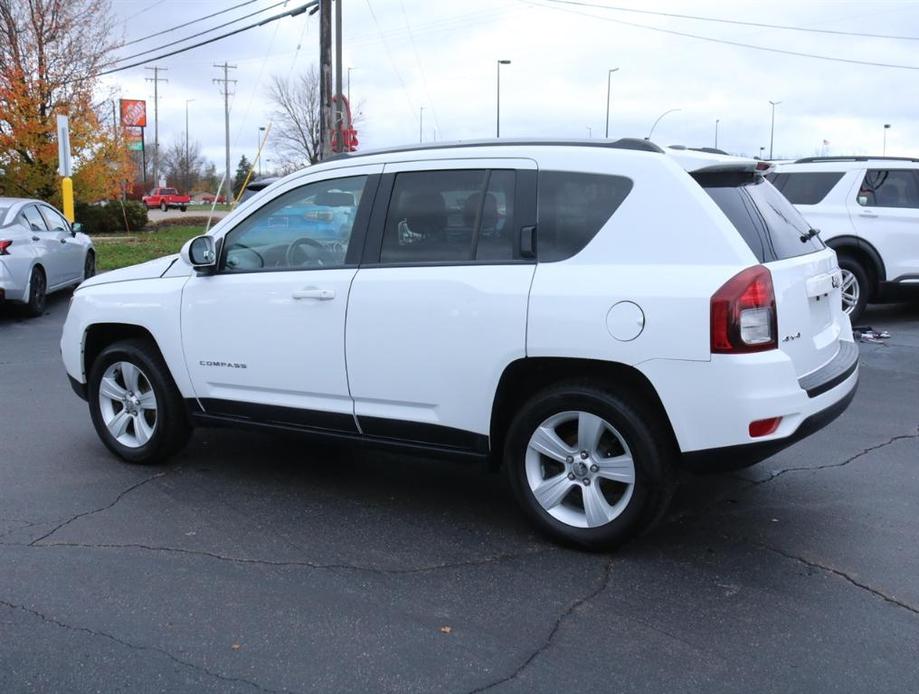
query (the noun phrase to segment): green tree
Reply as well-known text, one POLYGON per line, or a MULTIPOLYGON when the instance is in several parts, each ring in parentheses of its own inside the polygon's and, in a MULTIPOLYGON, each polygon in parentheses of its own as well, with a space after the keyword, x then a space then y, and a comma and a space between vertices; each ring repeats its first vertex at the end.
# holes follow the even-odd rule
POLYGON ((244 154, 238 163, 233 184, 233 192, 234 198, 238 196, 248 175, 251 168, 251 163, 244 154))

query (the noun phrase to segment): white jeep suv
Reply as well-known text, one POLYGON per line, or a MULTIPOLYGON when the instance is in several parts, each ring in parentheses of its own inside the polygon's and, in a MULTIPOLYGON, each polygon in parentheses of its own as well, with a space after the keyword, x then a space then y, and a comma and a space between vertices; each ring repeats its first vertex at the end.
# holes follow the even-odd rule
POLYGON ((852 320, 856 321, 868 303, 898 298, 914 293, 919 296, 919 159, 856 156, 852 157, 812 157, 778 165, 769 179, 799 210, 811 224, 820 229, 821 237, 837 253, 843 273, 843 303, 852 320))
POLYGON ((825 425, 845 409, 856 391, 858 354, 840 298, 841 275, 834 255, 762 174, 761 163, 695 152, 668 154, 648 141, 522 142, 501 140, 341 156, 275 182, 173 256, 98 276, 76 291, 63 332, 62 356, 74 390, 88 401, 93 424, 105 445, 127 462, 154 463, 181 449, 194 425, 250 426, 478 461, 506 470, 517 499, 535 526, 558 540, 590 547, 611 547, 644 528, 665 511, 679 470, 749 466, 825 425))

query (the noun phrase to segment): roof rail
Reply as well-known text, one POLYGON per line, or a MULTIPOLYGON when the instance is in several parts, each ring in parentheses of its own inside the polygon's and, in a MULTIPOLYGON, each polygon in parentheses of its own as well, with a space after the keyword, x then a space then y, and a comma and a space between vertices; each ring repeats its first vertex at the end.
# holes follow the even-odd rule
POLYGON ((622 138, 615 140, 607 140, 603 139, 591 140, 513 139, 503 139, 429 143, 430 144, 405 145, 359 152, 335 154, 323 161, 335 161, 379 154, 461 148, 471 148, 497 146, 568 146, 621 149, 660 153, 664 153, 663 149, 648 140, 636 138, 622 138))
POLYGON ((683 151, 694 151, 713 154, 726 155, 730 156, 728 152, 714 147, 689 147, 685 145, 670 145, 669 148, 671 149, 683 151))
POLYGON ((839 162, 854 161, 858 162, 876 160, 898 161, 919 162, 918 158, 887 156, 822 156, 808 157, 795 160, 793 163, 839 162))

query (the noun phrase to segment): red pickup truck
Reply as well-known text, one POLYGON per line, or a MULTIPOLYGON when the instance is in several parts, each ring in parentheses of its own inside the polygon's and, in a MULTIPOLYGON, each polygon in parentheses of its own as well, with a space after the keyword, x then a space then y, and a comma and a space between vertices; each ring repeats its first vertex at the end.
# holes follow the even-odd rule
POLYGON ((155 188, 147 195, 142 198, 142 201, 148 209, 159 207, 163 211, 177 208, 184 212, 190 202, 190 197, 186 195, 180 195, 175 188, 159 187, 161 188, 155 188))

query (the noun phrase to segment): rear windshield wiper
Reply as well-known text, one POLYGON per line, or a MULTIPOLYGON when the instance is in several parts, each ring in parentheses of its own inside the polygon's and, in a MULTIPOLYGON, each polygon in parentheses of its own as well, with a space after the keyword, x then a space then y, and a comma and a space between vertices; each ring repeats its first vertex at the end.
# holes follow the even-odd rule
POLYGON ((811 228, 806 232, 801 234, 800 237, 801 242, 804 243, 808 241, 814 237, 819 235, 820 232, 821 231, 815 228, 811 228))

